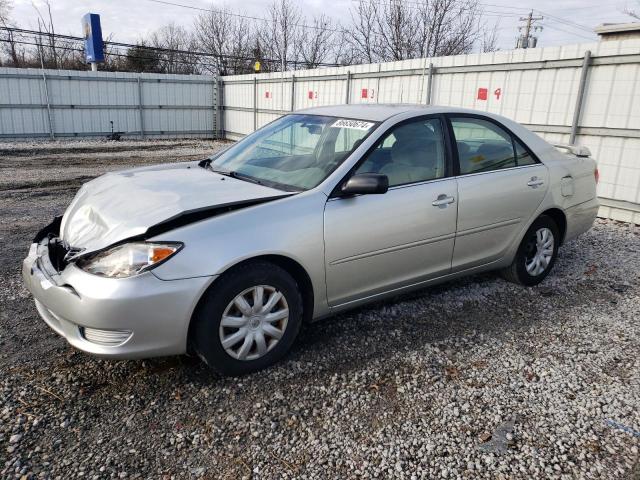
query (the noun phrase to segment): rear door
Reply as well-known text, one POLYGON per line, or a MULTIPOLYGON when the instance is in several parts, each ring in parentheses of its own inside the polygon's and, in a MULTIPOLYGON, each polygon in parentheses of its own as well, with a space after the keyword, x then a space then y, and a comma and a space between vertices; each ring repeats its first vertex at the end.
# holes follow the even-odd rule
POLYGON ((457 192, 456 181, 451 175, 450 148, 445 140, 443 119, 439 117, 420 117, 392 128, 365 157, 354 173, 380 173, 388 176, 390 187, 387 193, 380 195, 363 195, 329 198, 325 208, 325 250, 327 293, 330 306, 340 305, 449 273, 454 243, 457 209, 457 192))
POLYGON ((518 139, 500 124, 486 117, 476 115, 470 116, 453 114, 448 117, 455 140, 458 165, 458 214, 456 238, 451 271, 459 271, 492 262, 503 257, 514 239, 529 221, 544 198, 548 185, 548 170, 518 139))

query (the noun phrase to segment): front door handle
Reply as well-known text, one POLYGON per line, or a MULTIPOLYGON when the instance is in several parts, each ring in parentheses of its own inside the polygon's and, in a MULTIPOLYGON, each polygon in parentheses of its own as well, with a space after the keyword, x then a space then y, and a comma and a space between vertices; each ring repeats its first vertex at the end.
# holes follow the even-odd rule
POLYGON ((529 186, 533 188, 536 188, 544 184, 544 180, 538 178, 538 177, 535 176, 531 178, 531 180, 526 184, 529 186))
POLYGON ((432 203, 433 206, 441 208, 446 208, 447 205, 452 203, 456 200, 452 196, 448 196, 445 194, 441 194, 432 203))

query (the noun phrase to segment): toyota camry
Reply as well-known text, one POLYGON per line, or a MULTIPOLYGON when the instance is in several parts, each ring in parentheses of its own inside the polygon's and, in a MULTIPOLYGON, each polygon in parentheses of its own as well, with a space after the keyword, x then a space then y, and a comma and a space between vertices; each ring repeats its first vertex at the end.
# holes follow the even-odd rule
POLYGON ((348 105, 312 108, 285 115, 211 157, 197 162, 165 164, 109 173, 84 184, 65 212, 37 234, 23 263, 23 277, 43 321, 76 348, 108 358, 135 358, 193 353, 222 374, 237 375, 261 369, 279 360, 291 347, 302 325, 362 304, 465 275, 494 270, 525 287, 538 284, 550 273, 562 244, 591 228, 597 212, 597 166, 586 147, 550 144, 514 121, 493 114, 462 109, 413 105, 348 105))

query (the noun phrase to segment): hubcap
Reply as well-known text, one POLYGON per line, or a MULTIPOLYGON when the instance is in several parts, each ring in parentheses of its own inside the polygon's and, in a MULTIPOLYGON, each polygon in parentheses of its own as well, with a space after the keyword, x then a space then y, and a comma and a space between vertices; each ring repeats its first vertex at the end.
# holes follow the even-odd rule
POLYGON ((228 305, 223 314, 219 330, 219 339, 226 353, 235 359, 247 361, 258 359, 274 348, 285 332, 289 316, 288 304, 283 294, 274 287, 266 285, 258 285, 245 290, 235 297, 228 305))
POLYGON ((525 265, 526 270, 530 275, 535 276, 542 274, 548 267, 553 257, 554 249, 554 237, 552 231, 548 228, 544 227, 537 230, 528 243, 526 252, 525 265))

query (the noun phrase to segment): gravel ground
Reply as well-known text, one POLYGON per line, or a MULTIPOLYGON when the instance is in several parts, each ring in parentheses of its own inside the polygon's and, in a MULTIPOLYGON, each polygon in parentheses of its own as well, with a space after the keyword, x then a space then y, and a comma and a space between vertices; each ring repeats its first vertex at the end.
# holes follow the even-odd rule
POLYGON ((83 144, 18 146, 2 149, 0 161, 0 402, 0 478, 349 478, 640 478, 640 326, 640 227, 599 220, 590 232, 563 247, 554 271, 539 287, 527 289, 506 283, 494 275, 475 276, 363 308, 305 327, 292 353, 277 367, 238 379, 216 377, 193 358, 179 357, 141 361, 103 361, 73 350, 43 324, 20 280, 19 268, 33 233, 66 207, 79 183, 105 171, 135 164, 201 157, 219 144, 185 141, 90 145, 83 144))

